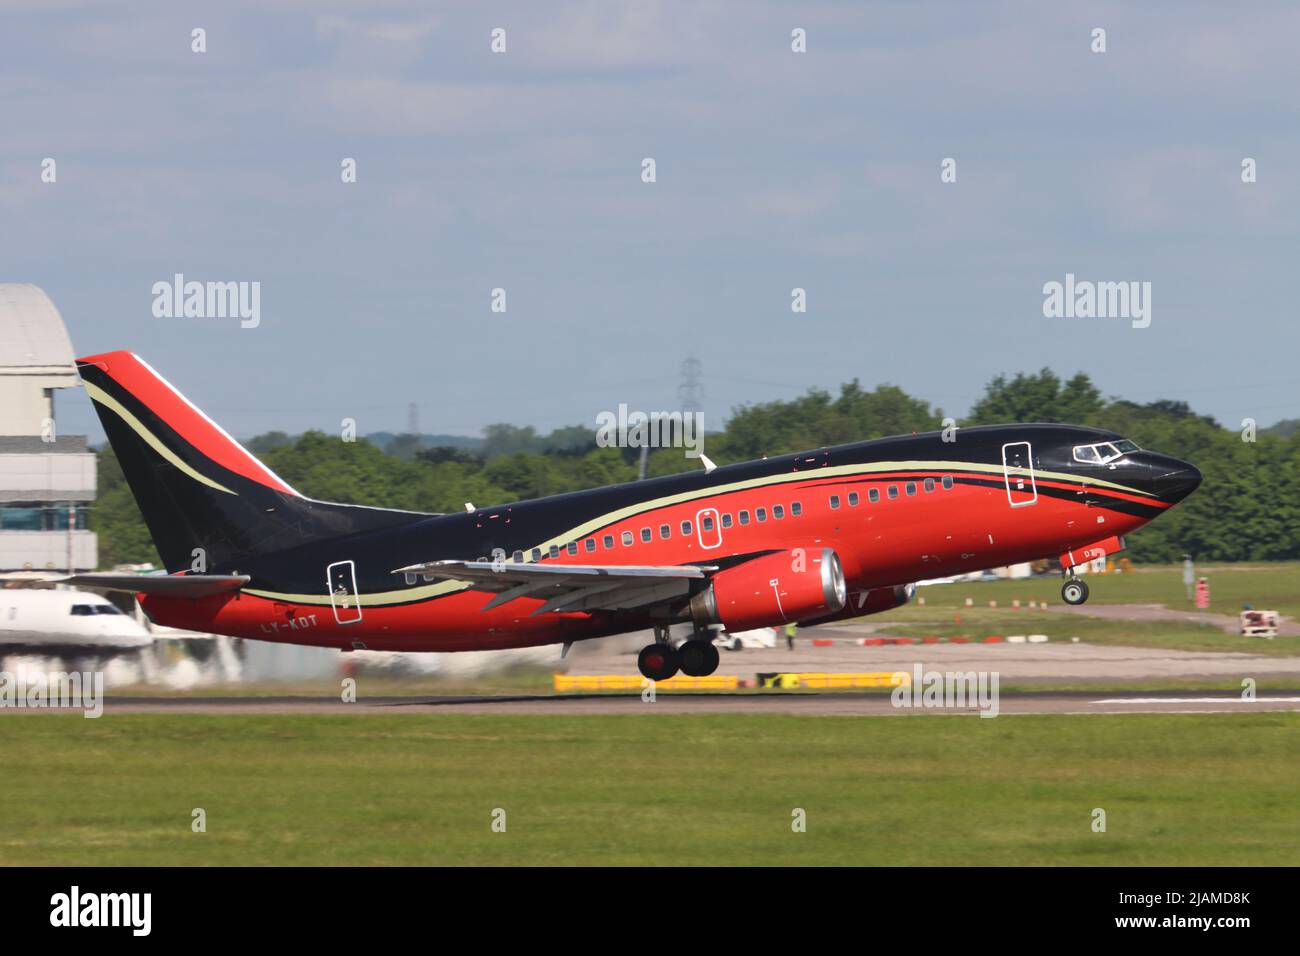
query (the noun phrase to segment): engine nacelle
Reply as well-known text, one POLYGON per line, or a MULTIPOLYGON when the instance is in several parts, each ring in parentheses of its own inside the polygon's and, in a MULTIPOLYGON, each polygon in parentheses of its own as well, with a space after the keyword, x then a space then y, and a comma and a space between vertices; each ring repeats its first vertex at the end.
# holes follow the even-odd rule
POLYGON ((849 591, 844 608, 836 613, 803 622, 810 624, 820 624, 874 614, 900 607, 910 602, 915 593, 916 584, 849 591))
POLYGON ((714 575, 708 587, 690 599, 690 612, 698 627, 721 623, 730 631, 741 631, 764 626, 776 626, 836 613, 845 607, 846 585, 840 560, 832 548, 809 548, 783 551, 757 558, 714 575))

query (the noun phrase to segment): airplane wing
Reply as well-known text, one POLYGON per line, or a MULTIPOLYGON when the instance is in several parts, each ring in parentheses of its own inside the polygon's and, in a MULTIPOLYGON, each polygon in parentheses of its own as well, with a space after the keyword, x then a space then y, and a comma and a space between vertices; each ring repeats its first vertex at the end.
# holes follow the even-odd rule
POLYGON ((545 602, 530 615, 588 610, 625 610, 689 596, 691 580, 705 579, 718 568, 714 566, 601 566, 443 560, 412 565, 394 570, 393 574, 422 575, 426 580, 441 579, 469 582, 475 590, 494 592, 495 596, 481 609, 487 611, 522 597, 542 598, 545 602))

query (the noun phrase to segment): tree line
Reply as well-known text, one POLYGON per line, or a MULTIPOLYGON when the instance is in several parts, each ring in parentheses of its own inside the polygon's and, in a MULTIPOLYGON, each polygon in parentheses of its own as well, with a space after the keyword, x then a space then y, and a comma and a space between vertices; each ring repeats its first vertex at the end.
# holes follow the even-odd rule
MULTIPOLYGON (((1238 561, 1300 559, 1300 432, 1286 424, 1254 434, 1228 429, 1182 402, 1162 400, 1144 404, 1103 396, 1085 373, 1063 380, 1048 368, 1037 373, 995 378, 959 425, 1059 422, 1108 428, 1144 446, 1194 462, 1206 477, 1200 490, 1171 512, 1129 538, 1129 556, 1140 562, 1174 561, 1189 553, 1199 560, 1238 561)), ((315 430, 296 437, 270 432, 247 443, 269 466, 303 494, 322 500, 431 512, 460 511, 468 501, 483 506, 631 481, 638 477, 640 449, 597 447, 594 427, 571 426, 543 435, 530 428, 497 423, 486 428, 482 440, 430 446, 418 436, 384 435, 381 444, 364 439, 348 442, 315 430)), ((942 428, 944 412, 890 384, 867 390, 856 380, 840 386, 838 394, 815 388, 794 399, 748 405, 735 409, 724 430, 707 435, 703 450, 718 465, 842 443, 942 428)), ((158 561, 148 533, 110 447, 98 449, 100 493, 90 523, 99 536, 101 566, 158 561)), ((701 463, 669 448, 650 450, 646 469, 649 477, 697 469, 701 463)))

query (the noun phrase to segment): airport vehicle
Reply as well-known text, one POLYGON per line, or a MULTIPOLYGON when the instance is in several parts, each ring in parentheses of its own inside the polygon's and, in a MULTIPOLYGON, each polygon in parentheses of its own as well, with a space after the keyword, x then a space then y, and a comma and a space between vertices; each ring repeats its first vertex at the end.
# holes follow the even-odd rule
POLYGON ((1241 612, 1239 620, 1239 633, 1244 636, 1262 637, 1272 639, 1277 636, 1279 617, 1278 612, 1274 610, 1257 610, 1249 608, 1241 612))
MULTIPOLYGON (((1123 535, 1159 516, 1193 491, 1202 480, 1197 468, 1100 430, 1059 425, 960 428, 952 442, 937 432, 866 441, 631 483, 447 514, 424 514, 315 501, 298 493, 226 434, 135 354, 121 350, 79 359, 79 371, 169 574, 155 577, 76 574, 72 582, 135 591, 151 619, 166 625, 247 638, 351 649, 418 651, 479 650, 574 642, 653 626, 657 639, 640 651, 638 667, 650 679, 713 673, 719 658, 708 628, 720 623, 730 631, 841 619, 887 610, 910 600, 915 581, 1051 556, 1067 568, 1123 548, 1123 535), (685 624, 692 635, 676 647, 669 630, 685 624)), ((1087 600, 1087 585, 1070 577, 1062 593, 1071 604, 1087 600)))
POLYGON ((715 646, 723 647, 733 651, 737 651, 748 648, 757 649, 772 648, 776 647, 777 637, 776 629, 771 627, 762 627, 743 631, 729 632, 725 631, 717 635, 714 639, 715 646))
POLYGON ((133 618, 120 610, 102 595, 76 590, 22 587, 0 587, 0 647, 127 648, 141 648, 153 644, 153 636, 133 618))

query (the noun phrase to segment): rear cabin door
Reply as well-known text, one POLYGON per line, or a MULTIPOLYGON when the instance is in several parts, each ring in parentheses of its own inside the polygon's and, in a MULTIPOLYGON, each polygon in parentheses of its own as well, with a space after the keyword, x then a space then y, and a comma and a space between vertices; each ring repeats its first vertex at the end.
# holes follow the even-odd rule
POLYGON ((352 560, 331 563, 327 568, 327 584, 329 588, 331 603, 336 621, 340 624, 356 623, 362 621, 362 613, 356 584, 355 565, 352 560))

